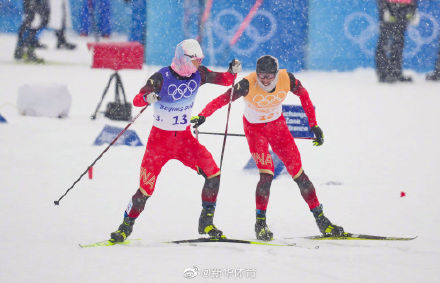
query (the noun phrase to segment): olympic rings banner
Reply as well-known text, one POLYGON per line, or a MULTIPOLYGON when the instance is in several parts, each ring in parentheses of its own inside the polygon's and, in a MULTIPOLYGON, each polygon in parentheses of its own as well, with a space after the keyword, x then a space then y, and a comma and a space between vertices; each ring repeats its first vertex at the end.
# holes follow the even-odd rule
MULTIPOLYGON (((374 57, 378 36, 378 16, 377 1, 353 0, 310 0, 309 36, 307 68, 315 70, 330 70, 347 71, 362 67, 374 67, 374 57)), ((415 25, 410 25, 406 34, 404 54, 404 68, 412 69, 421 72, 425 72, 433 70, 437 55, 437 51, 440 46, 440 0, 423 0, 419 2, 418 12, 421 20, 415 25)))
MULTIPOLYGON (((225 67, 232 58, 240 59, 245 69, 254 69, 257 58, 264 54, 271 54, 279 58, 280 66, 294 72, 304 69, 349 71, 361 67, 374 68, 374 54, 377 42, 378 30, 377 0, 249 0, 235 1, 156 0, 147 2, 147 24, 146 63, 150 65, 169 65, 173 56, 175 45, 185 38, 197 38, 200 33, 205 57, 204 65, 225 67)), ((404 68, 425 72, 433 70, 440 42, 440 0, 419 0, 419 9, 420 21, 415 25, 410 26, 406 35, 404 55, 404 68)), ((128 34, 135 24, 136 17, 132 17, 132 7, 121 0, 112 0, 110 21, 113 32, 128 34)), ((0 0, 0 32, 17 32, 21 22, 22 8, 22 0, 0 0)), ((69 1, 71 10, 73 28, 77 33, 81 15, 81 1, 69 1)))
POLYGON ((287 68, 291 71, 297 71, 304 68, 305 48, 307 41, 307 0, 291 0, 277 1, 273 0, 219 1, 212 1, 212 6, 197 6, 201 2, 207 3, 211 1, 181 1, 157 0, 148 2, 147 26, 148 30, 146 55, 148 64, 159 65, 170 64, 174 53, 175 45, 185 38, 196 38, 201 34, 202 47, 205 55, 204 65, 225 67, 234 58, 240 59, 245 69, 254 69, 257 58, 265 54, 275 55, 279 60, 281 68, 287 68), (201 20, 200 13, 210 15, 201 20))

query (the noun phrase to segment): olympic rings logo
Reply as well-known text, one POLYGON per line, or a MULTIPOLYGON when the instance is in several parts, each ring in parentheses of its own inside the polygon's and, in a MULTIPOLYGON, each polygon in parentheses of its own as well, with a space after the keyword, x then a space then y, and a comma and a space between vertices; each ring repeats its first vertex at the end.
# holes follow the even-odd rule
POLYGON ((190 80, 187 84, 183 83, 178 86, 175 84, 170 84, 168 87, 168 95, 172 96, 174 101, 180 100, 180 99, 184 98, 188 98, 197 90, 198 86, 196 81, 194 80, 190 80))
POLYGON ((416 47, 407 54, 407 55, 412 56, 416 55, 424 44, 429 44, 432 42, 436 39, 440 29, 439 28, 439 24, 435 18, 431 14, 423 13, 419 13, 420 15, 420 22, 423 16, 425 18, 432 23, 432 32, 429 36, 425 37, 421 36, 420 32, 414 27, 412 25, 408 30, 408 36, 412 41, 416 43, 416 47))
POLYGON ((264 95, 262 94, 256 94, 253 98, 253 103, 256 105, 261 108, 268 107, 272 107, 278 105, 283 102, 287 95, 287 92, 283 91, 280 91, 275 94, 264 95))
MULTIPOLYGON (((216 36, 221 39, 221 44, 216 48, 213 47, 213 51, 217 53, 222 51, 229 46, 230 41, 245 18, 239 12, 233 9, 224 9, 218 13, 212 22, 211 21, 213 31, 216 36), (226 17, 229 19, 234 18, 235 25, 230 29, 225 29, 222 23, 226 17)), ((274 36, 277 29, 277 23, 275 17, 269 12, 263 10, 259 10, 255 13, 254 18, 258 17, 267 19, 269 23, 268 27, 263 30, 257 28, 252 25, 252 21, 244 30, 244 34, 253 42, 246 48, 241 48, 236 44, 230 47, 235 54, 246 55, 253 52, 258 48, 260 44, 267 41, 274 36)))
MULTIPOLYGON (((356 12, 346 16, 344 23, 344 33, 347 38, 358 45, 362 52, 373 57, 375 50, 375 44, 370 44, 372 39, 377 36, 379 27, 377 21, 371 16, 366 13, 360 12, 356 12), (349 29, 354 26, 363 21, 366 21, 367 26, 361 30, 359 34, 355 35, 349 29)), ((423 37, 417 27, 418 26, 409 25, 408 30, 408 36, 415 45, 411 50, 407 51, 405 49, 404 57, 410 57, 416 55, 421 49, 423 45, 432 43, 438 35, 439 31, 439 24, 435 18, 435 17, 430 14, 419 12, 420 19, 418 27, 422 21, 426 22, 430 22, 432 26, 432 31, 429 36, 423 37)))
POLYGON ((374 51, 367 48, 366 45, 377 33, 378 26, 375 20, 369 15, 365 13, 360 12, 356 12, 347 16, 344 23, 344 33, 347 38, 353 42, 358 44, 360 48, 365 54, 370 55, 374 55, 374 51), (354 22, 361 21, 364 20, 369 24, 365 29, 361 30, 360 34, 356 36, 352 34, 349 29, 354 22))

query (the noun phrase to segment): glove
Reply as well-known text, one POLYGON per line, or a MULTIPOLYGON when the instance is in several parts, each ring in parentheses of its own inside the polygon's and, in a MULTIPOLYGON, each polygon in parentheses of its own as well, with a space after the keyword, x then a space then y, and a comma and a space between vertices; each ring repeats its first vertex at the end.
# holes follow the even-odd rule
POLYGON ((323 132, 320 127, 316 125, 311 130, 314 134, 315 135, 315 139, 313 141, 313 145, 315 146, 319 146, 323 144, 324 142, 324 137, 323 132))
POLYGON ((146 102, 150 105, 158 101, 159 99, 160 101, 160 98, 157 93, 153 92, 152 93, 146 94, 144 94, 143 98, 145 102, 146 102))
POLYGON ((190 122, 195 124, 194 125, 193 128, 197 128, 205 122, 206 118, 204 116, 200 115, 199 116, 195 116, 191 117, 190 122))
POLYGON ((233 73, 231 74, 236 74, 241 72, 242 70, 242 66, 240 61, 236 59, 233 59, 229 64, 228 72, 233 73))

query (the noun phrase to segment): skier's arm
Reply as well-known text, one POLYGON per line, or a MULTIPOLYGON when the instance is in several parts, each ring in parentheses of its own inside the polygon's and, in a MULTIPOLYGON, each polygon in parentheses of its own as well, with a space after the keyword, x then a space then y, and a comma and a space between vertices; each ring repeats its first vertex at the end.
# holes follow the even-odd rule
POLYGON ((303 110, 304 109, 305 113, 308 118, 308 120, 310 128, 312 128, 316 126, 317 125, 315 112, 314 107, 310 99, 309 95, 307 91, 302 85, 300 81, 296 79, 292 73, 288 73, 290 80, 290 84, 291 92, 298 96, 300 99, 303 110))
POLYGON ((148 79, 146 83, 140 90, 138 94, 134 97, 133 101, 133 105, 138 107, 142 107, 148 105, 146 98, 150 93, 156 93, 156 94, 160 93, 162 87, 163 81, 162 73, 156 72, 148 79))
MULTIPOLYGON (((206 105, 204 109, 200 112, 198 116, 202 116, 207 117, 211 116, 215 111, 228 104, 230 99, 232 88, 229 88, 226 92, 216 98, 206 105)), ((231 101, 234 101, 243 96, 247 96, 249 89, 249 81, 246 79, 242 79, 241 81, 236 84, 235 83, 233 96, 231 101)))
POLYGON ((198 69, 199 72, 201 76, 201 85, 208 83, 216 84, 226 86, 231 86, 233 82, 237 75, 233 73, 229 70, 226 72, 215 72, 209 69, 205 66, 201 65, 198 69))

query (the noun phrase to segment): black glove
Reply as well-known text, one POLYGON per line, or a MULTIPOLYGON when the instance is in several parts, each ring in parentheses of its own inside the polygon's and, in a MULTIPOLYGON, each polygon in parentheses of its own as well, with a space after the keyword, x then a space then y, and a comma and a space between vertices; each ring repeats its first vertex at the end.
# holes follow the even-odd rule
POLYGON ((310 130, 314 133, 315 137, 315 139, 313 141, 313 145, 315 146, 319 146, 323 144, 324 142, 324 137, 323 132, 319 126, 317 125, 310 130))
POLYGON ((242 66, 240 61, 236 59, 233 59, 229 64, 228 72, 233 73, 231 74, 236 74, 241 72, 242 70, 242 66))
POLYGON ((200 115, 199 116, 195 116, 191 117, 190 122, 195 124, 194 125, 193 128, 197 128, 205 122, 206 118, 204 116, 200 115))

